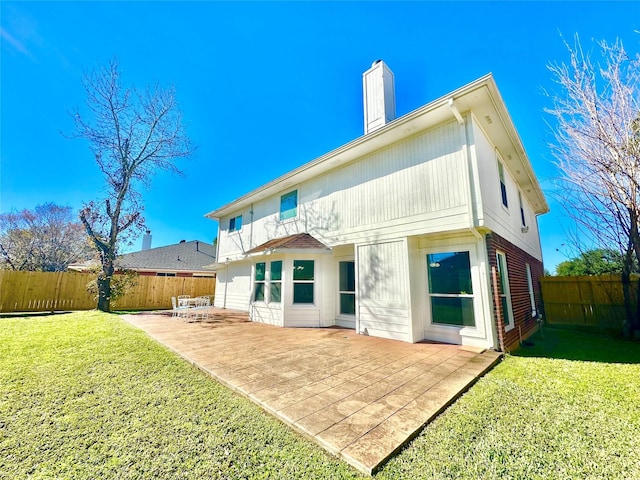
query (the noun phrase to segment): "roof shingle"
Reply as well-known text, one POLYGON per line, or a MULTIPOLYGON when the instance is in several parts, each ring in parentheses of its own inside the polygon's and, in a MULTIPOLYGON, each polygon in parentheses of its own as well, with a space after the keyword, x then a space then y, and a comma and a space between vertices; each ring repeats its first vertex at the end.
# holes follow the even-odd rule
POLYGON ((302 233, 271 240, 260 245, 246 252, 247 254, 258 253, 273 249, 321 249, 330 250, 327 246, 309 234, 307 233, 302 233))

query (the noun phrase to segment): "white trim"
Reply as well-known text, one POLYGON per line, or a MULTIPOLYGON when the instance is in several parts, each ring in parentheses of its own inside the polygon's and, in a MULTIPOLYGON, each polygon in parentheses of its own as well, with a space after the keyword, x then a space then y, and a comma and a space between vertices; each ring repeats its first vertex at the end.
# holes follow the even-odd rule
MULTIPOLYGON (((500 276, 500 259, 497 257, 502 256, 503 260, 504 274, 504 285, 502 285, 502 276, 500 279, 502 288, 504 292, 503 294, 498 293, 500 297, 504 296, 506 298, 508 311, 508 317, 510 321, 509 325, 505 325, 505 332, 511 331, 515 326, 515 319, 513 315, 513 311, 509 281, 509 276, 507 262, 507 257, 505 252, 500 250, 496 250, 496 260, 498 268, 498 273, 500 276)), ((503 320, 506 316, 503 311, 503 320)), ((501 312, 503 310, 501 304, 500 308, 501 312)))
POLYGON ((457 244, 446 246, 431 246, 419 250, 424 278, 425 294, 425 318, 423 324, 423 337, 428 339, 458 344, 463 344, 464 337, 486 339, 486 324, 482 301, 483 287, 480 276, 480 263, 477 251, 477 244, 457 244), (427 255, 435 253, 452 253, 454 252, 468 252, 470 265, 473 294, 465 294, 464 298, 472 298, 475 326, 461 326, 432 323, 431 296, 428 291, 428 282, 427 255))
POLYGON ((531 317, 534 318, 537 316, 537 310, 535 300, 535 296, 534 292, 531 272, 531 268, 529 263, 525 263, 528 287, 528 291, 530 299, 531 307, 531 317))

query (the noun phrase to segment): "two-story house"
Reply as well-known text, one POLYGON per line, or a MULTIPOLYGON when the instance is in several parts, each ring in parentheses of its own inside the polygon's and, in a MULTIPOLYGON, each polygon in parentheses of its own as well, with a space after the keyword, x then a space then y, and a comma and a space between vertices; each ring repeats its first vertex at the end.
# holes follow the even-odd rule
POLYGON ((536 216, 548 211, 547 203, 519 137, 491 75, 485 76, 401 117, 395 118, 394 77, 388 67, 380 60, 363 74, 365 122, 364 135, 207 214, 219 222, 215 306, 249 311, 250 320, 286 327, 341 327, 354 329, 361 334, 415 342, 431 340, 483 348, 510 349, 535 330, 540 300, 539 279, 544 270, 536 216))

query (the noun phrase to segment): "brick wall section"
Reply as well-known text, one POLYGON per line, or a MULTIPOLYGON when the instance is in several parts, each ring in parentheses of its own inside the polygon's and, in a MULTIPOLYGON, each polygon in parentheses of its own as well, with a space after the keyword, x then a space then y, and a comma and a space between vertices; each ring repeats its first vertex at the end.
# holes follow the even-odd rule
MULTIPOLYGON (((537 319, 531 316, 531 307, 525 263, 530 265, 532 281, 537 313, 541 307, 541 292, 539 280, 544 271, 542 262, 533 257, 518 247, 514 245, 495 233, 491 233, 486 235, 489 264, 489 272, 493 266, 497 269, 496 249, 503 252, 506 257, 514 322, 514 328, 508 332, 504 332, 504 347, 506 351, 515 350, 519 345, 521 331, 523 341, 538 329, 537 319)), ((493 313, 496 325, 501 325, 498 321, 498 312, 494 303, 493 313)), ((492 298, 495 304, 495 293, 492 287, 492 298)))

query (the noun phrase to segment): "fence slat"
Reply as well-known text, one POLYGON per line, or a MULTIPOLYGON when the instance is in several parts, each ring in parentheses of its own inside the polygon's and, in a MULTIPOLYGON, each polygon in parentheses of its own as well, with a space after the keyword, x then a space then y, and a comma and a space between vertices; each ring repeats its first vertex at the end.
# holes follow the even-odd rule
MULTIPOLYGON (((0 270, 0 313, 49 311, 55 309, 89 310, 96 308, 96 302, 87 291, 86 286, 92 278, 90 274, 71 272, 32 272, 0 270)), ((137 285, 124 296, 111 304, 112 309, 123 310, 146 309, 171 309, 171 297, 186 293, 194 296, 215 294, 215 278, 203 277, 171 277, 139 276, 136 280, 137 285)))

